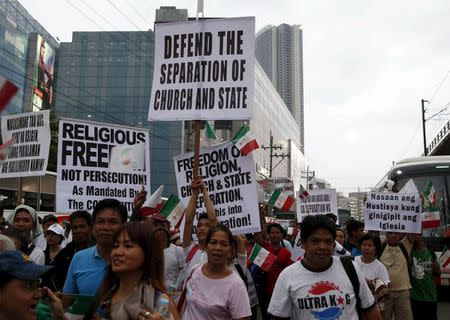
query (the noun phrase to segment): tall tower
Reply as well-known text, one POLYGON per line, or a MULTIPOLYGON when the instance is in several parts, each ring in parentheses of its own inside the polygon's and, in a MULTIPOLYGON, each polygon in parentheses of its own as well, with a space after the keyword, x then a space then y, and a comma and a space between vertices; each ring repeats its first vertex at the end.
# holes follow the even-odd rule
POLYGON ((261 66, 271 81, 293 116, 300 129, 300 135, 301 151, 304 152, 304 109, 303 86, 303 58, 302 35, 302 30, 300 25, 292 25, 282 24, 276 27, 269 25, 260 30, 256 36, 256 57, 261 66))

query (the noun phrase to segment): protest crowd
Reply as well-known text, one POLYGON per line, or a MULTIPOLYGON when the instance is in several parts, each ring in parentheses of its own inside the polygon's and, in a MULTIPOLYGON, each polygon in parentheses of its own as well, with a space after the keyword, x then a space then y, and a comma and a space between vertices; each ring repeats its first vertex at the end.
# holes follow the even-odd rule
MULTIPOLYGON (((293 181, 290 195, 272 187, 269 201, 258 201, 255 163, 250 153, 260 147, 245 123, 232 140, 204 147, 200 155, 200 129, 205 119, 205 133, 209 128, 208 120, 251 120, 254 87, 255 18, 208 19, 177 24, 160 24, 155 32, 154 77, 148 121, 194 120, 195 124, 194 152, 172 157, 178 194, 162 200, 163 185, 150 195, 149 129, 63 118, 59 120, 55 212, 70 214, 65 222, 52 214, 41 217, 38 209, 26 204, 17 190, 18 205, 6 216, 0 215, 0 320, 102 320, 177 320, 257 320, 261 319, 342 320, 432 320, 437 319, 437 291, 433 277, 441 272, 435 254, 428 249, 420 233, 420 200, 418 192, 402 196, 395 192, 373 193, 366 199, 368 213, 364 222, 352 219, 339 226, 337 207, 331 207, 329 190, 302 190, 295 196, 293 181), (296 212, 297 216, 288 228, 272 217, 274 206, 281 212, 296 212), (393 213, 382 211, 396 206, 406 207, 393 213), (183 99, 172 104, 172 97, 183 99)), ((6 178, 46 175, 50 142, 50 109, 2 117, 2 144, 0 148, 0 173, 6 178), (28 150, 28 135, 33 137, 35 156, 20 157, 19 149, 28 150)), ((163 177, 165 184, 173 177, 163 177)))
POLYGON ((130 218, 120 199, 105 199, 99 202, 91 213, 80 210, 73 212, 64 228, 52 214, 40 219, 33 207, 18 205, 2 223, 0 243, 0 319, 259 319, 314 319, 323 317, 329 319, 437 319, 437 295, 433 277, 439 270, 434 253, 428 250, 420 234, 385 232, 385 243, 381 242, 379 232, 364 230, 364 223, 351 218, 344 227, 336 225, 336 214, 306 216, 294 229, 295 233, 288 238, 284 227, 276 223, 265 224, 266 204, 259 205, 261 232, 233 236, 229 228, 218 220, 215 209, 202 178, 198 175, 192 182, 192 194, 185 212, 184 230, 180 241, 180 230, 161 214, 161 206, 150 205, 158 195, 148 195, 143 188, 134 198, 133 212, 130 218), (295 237, 299 232, 303 254, 299 257, 292 257, 295 237), (206 212, 198 216, 196 226, 194 221, 199 195, 204 198, 206 212))

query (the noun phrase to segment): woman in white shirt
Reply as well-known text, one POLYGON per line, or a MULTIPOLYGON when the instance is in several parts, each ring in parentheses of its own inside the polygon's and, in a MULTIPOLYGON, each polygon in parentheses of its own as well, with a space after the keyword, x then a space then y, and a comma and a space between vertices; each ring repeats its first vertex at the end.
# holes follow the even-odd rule
POLYGON ((362 255, 355 257, 355 262, 357 263, 370 286, 375 279, 380 279, 387 284, 390 282, 388 273, 386 267, 378 260, 379 254, 381 251, 381 242, 378 236, 371 233, 367 233, 361 238, 360 243, 362 255))

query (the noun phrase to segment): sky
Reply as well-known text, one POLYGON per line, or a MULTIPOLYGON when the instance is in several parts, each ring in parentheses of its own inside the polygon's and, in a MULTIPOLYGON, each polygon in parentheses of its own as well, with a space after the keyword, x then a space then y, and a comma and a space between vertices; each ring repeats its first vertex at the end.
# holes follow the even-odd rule
MULTIPOLYGON (((421 1, 417 0, 244 0, 205 0, 205 17, 223 17, 256 16, 256 31, 268 24, 277 25, 284 23, 302 25, 303 32, 305 123, 305 155, 318 177, 328 180, 332 186, 345 193, 361 190, 366 191, 380 180, 394 162, 404 158, 420 156, 423 151, 421 99, 430 101, 426 105, 426 119, 445 109, 441 113, 426 121, 427 141, 431 141, 450 118, 450 58, 450 2, 446 0, 421 1)), ((196 15, 197 0, 162 1, 150 0, 63 0, 58 1, 42 0, 18 0, 37 21, 62 42, 71 41, 72 31, 87 31, 144 30, 153 29, 155 10, 161 6, 173 6, 188 9, 190 17, 196 15)))

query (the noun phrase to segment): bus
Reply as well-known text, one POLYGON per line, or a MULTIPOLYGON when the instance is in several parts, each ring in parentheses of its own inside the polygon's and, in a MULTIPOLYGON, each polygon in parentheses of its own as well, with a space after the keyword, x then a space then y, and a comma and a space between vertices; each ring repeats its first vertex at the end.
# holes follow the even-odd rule
POLYGON ((432 229, 423 229, 422 234, 429 248, 434 251, 437 255, 443 271, 440 281, 441 285, 446 286, 450 286, 450 197, 450 156, 427 156, 429 157, 411 158, 402 160, 394 164, 387 173, 374 188, 373 191, 382 191, 385 187, 387 181, 391 180, 395 183, 393 191, 401 190, 411 178, 419 192, 423 192, 430 181, 435 189, 440 211, 440 226, 432 229))

